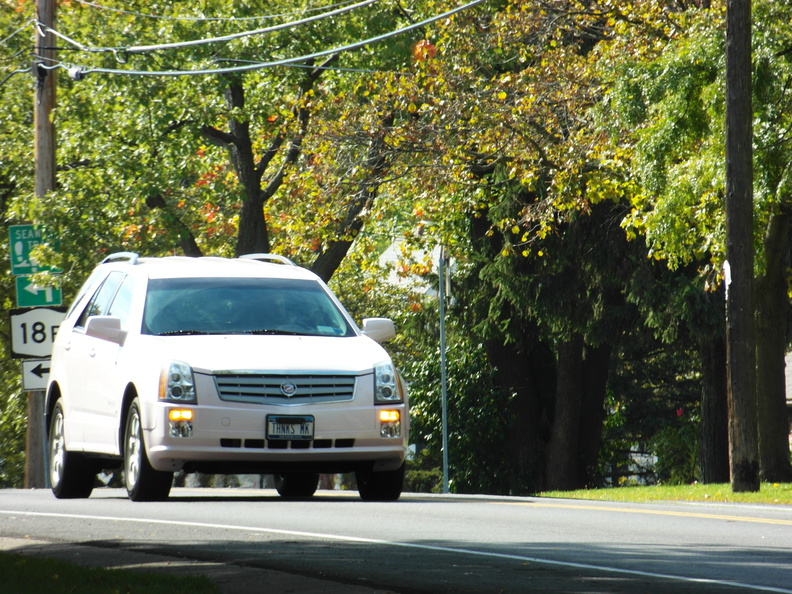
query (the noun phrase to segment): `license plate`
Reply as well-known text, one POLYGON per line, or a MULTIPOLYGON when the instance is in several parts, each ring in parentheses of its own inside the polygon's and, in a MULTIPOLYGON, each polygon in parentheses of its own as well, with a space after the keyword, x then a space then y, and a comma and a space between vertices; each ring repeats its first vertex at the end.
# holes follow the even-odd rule
POLYGON ((314 416, 277 415, 267 415, 267 439, 274 440, 312 440, 314 437, 314 416))

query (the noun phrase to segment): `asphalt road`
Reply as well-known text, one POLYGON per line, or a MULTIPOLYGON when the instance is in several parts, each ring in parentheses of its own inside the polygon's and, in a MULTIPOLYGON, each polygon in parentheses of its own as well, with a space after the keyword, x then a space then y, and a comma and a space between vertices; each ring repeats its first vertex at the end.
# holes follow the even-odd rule
POLYGON ((111 566, 154 566, 210 575, 228 592, 396 592, 400 593, 559 592, 792 592, 792 506, 757 506, 733 504, 615 504, 553 499, 405 494, 398 503, 364 503, 353 493, 320 491, 311 501, 284 501, 274 491, 174 489, 168 502, 132 503, 121 490, 99 489, 87 500, 57 501, 49 491, 0 490, 0 545, 7 549, 63 556, 69 551, 74 559, 111 566), (247 576, 247 581, 233 581, 228 576, 247 576))

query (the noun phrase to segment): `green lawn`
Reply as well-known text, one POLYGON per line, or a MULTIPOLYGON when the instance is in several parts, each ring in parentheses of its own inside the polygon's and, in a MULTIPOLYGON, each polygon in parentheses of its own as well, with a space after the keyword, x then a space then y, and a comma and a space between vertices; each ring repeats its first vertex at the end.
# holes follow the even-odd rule
POLYGON ((578 499, 606 501, 631 502, 686 501, 717 502, 736 502, 792 505, 792 483, 763 483, 758 493, 733 493, 730 484, 697 484, 674 486, 640 486, 558 492, 545 492, 540 494, 541 497, 578 499))

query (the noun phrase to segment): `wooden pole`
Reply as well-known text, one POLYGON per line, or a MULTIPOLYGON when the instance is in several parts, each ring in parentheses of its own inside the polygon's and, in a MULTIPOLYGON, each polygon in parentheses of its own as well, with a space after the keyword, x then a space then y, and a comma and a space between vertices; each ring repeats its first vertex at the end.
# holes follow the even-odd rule
MULTIPOLYGON (((55 102, 56 79, 55 70, 50 70, 42 67, 52 65, 56 54, 54 36, 42 27, 54 28, 56 8, 55 0, 36 0, 37 18, 39 22, 35 35, 33 72, 36 86, 34 97, 34 122, 35 196, 40 199, 55 188, 55 128, 52 118, 55 102)), ((46 432, 44 426, 44 404, 45 394, 41 391, 28 392, 28 413, 25 472, 25 488, 46 488, 46 471, 45 454, 46 432)))
POLYGON ((734 492, 759 491, 759 475, 757 409, 755 393, 756 362, 752 304, 754 252, 752 186, 753 177, 752 156, 752 93, 751 0, 727 0, 726 86, 726 248, 731 282, 727 284, 727 337, 730 465, 731 485, 734 492))

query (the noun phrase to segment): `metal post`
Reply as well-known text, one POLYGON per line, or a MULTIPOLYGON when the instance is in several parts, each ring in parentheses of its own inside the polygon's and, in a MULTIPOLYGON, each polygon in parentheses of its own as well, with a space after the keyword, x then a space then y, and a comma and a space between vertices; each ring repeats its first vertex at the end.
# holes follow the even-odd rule
POLYGON ((447 372, 446 349, 445 320, 445 305, 446 293, 445 288, 446 280, 445 251, 443 246, 440 247, 440 257, 438 270, 439 282, 439 306, 440 328, 441 384, 442 412, 442 436, 443 444, 442 448, 443 458, 443 493, 449 493, 448 436, 447 401, 447 372))

